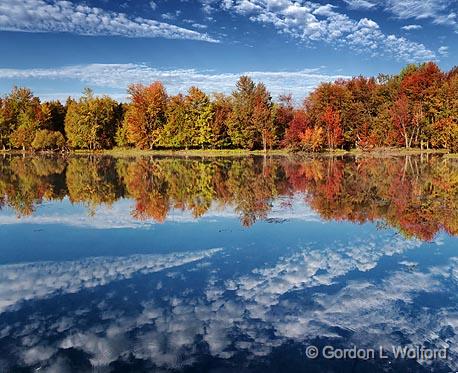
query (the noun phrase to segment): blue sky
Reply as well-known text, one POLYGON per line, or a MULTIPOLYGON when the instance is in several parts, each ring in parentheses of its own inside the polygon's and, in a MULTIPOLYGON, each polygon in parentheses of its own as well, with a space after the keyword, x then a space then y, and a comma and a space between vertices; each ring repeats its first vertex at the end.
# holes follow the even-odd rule
POLYGON ((458 0, 330 0, 326 1, 276 0, 125 0, 118 1, 100 0, 77 1, 43 0, 0 0, 0 95, 9 91, 13 85, 28 86, 43 99, 64 98, 69 95, 78 96, 84 87, 89 86, 99 93, 107 93, 118 99, 125 98, 127 84, 163 80, 171 94, 195 84, 209 92, 218 91, 230 92, 238 76, 245 73, 265 82, 275 98, 278 94, 291 92, 300 99, 320 82, 353 75, 375 75, 379 73, 397 73, 406 63, 434 60, 446 71, 455 65, 458 57, 458 0))

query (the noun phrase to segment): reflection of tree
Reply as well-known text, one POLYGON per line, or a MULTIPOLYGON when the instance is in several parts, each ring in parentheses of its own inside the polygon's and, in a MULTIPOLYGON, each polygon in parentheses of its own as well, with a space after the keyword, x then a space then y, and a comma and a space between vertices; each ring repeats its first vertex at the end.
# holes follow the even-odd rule
POLYGON ((276 195, 275 178, 275 174, 274 170, 253 158, 248 158, 233 163, 229 173, 227 182, 232 195, 232 201, 236 211, 240 213, 243 226, 250 226, 258 219, 265 219, 271 208, 270 200, 276 195))
POLYGON ((224 165, 213 162, 194 161, 174 159, 152 160, 143 159, 129 164, 126 178, 127 188, 131 196, 136 199, 136 206, 133 215, 140 219, 152 218, 160 222, 164 221, 168 212, 171 207, 186 210, 192 211, 194 217, 199 217, 206 213, 214 200, 218 200, 219 195, 224 201, 226 197, 225 182, 221 181, 224 165))
POLYGON ((69 198, 72 203, 85 202, 89 207, 92 214, 95 210, 96 205, 105 204, 110 205, 122 196, 122 187, 119 181, 115 166, 116 163, 114 159, 109 157, 94 157, 84 157, 72 158, 68 163, 66 178, 69 198))
POLYGON ((138 219, 153 219, 162 223, 172 208, 191 212, 195 218, 205 215, 209 209, 230 206, 239 214, 243 225, 248 226, 260 219, 266 218, 276 197, 304 193, 307 203, 325 219, 344 220, 361 223, 369 221, 376 221, 394 227, 406 235, 428 240, 432 239, 438 231, 443 230, 454 235, 458 234, 458 162, 437 157, 373 158, 365 157, 358 159, 332 158, 298 161, 250 157, 227 159, 194 159, 166 158, 115 159, 108 157, 72 157, 69 161, 59 158, 34 158, 6 157, 0 161, 0 206, 7 205, 16 210, 19 215, 30 215, 43 199, 60 199, 67 195, 72 202, 85 202, 94 213, 95 207, 103 203, 110 204, 126 194, 137 202, 132 215, 138 219))
POLYGON ((1 176, 0 181, 0 194, 2 197, 3 205, 8 205, 16 211, 18 216, 27 216, 32 214, 34 210, 34 206, 41 203, 45 199, 61 199, 66 195, 65 182, 62 174, 65 169, 65 164, 64 160, 56 158, 48 158, 44 157, 31 159, 31 158, 14 157, 3 159, 0 163, 1 176))
MULTIPOLYGON (((452 234, 456 233, 457 208, 458 172, 456 165, 437 159, 422 162, 416 158, 407 157, 403 159, 366 159, 356 162, 335 161, 321 164, 326 169, 322 172, 323 178, 310 178, 306 187, 308 194, 308 203, 326 219, 340 219, 361 222, 382 220, 397 228, 406 235, 431 240, 440 229, 444 229, 452 234)), ((296 175, 292 174, 293 182, 296 175)))
POLYGON ((136 200, 136 205, 133 214, 134 218, 143 219, 151 218, 162 223, 165 219, 169 208, 169 203, 166 191, 167 191, 166 181, 160 176, 161 172, 159 167, 145 159, 134 162, 128 166, 126 180, 128 193, 136 200))

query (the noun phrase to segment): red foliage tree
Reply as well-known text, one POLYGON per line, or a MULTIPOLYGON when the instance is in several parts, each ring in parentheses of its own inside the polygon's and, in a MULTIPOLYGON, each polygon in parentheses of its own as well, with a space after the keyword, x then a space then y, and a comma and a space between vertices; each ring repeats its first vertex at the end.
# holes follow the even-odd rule
POLYGON ((302 137, 304 133, 308 126, 308 119, 306 114, 304 110, 295 111, 292 119, 287 129, 286 128, 285 136, 283 140, 283 146, 291 148, 297 148, 301 147, 302 137))
POLYGON ((335 149, 343 143, 343 133, 340 116, 338 112, 334 110, 331 106, 328 106, 325 111, 321 118, 325 125, 328 147, 331 149, 335 149))
POLYGON ((405 147, 410 149, 415 133, 412 124, 409 108, 409 101, 406 95, 403 94, 396 100, 391 110, 391 114, 392 120, 400 136, 404 139, 405 147))
POLYGON ((280 95, 277 105, 275 107, 275 120, 274 122, 276 135, 280 140, 284 139, 285 133, 290 123, 293 119, 294 115, 293 99, 291 94, 287 95, 280 95))

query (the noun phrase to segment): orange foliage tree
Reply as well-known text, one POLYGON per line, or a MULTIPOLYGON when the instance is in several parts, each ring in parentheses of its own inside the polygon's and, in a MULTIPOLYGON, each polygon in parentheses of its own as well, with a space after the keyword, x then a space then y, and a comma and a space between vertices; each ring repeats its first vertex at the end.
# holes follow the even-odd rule
POLYGON ((128 91, 130 95, 131 101, 127 109, 125 117, 124 124, 127 128, 127 137, 129 141, 137 147, 143 149, 152 149, 160 139, 160 135, 166 121, 166 112, 167 96, 165 88, 161 82, 156 82, 148 86, 136 84, 130 86, 128 91))
POLYGON ((332 107, 328 106, 323 114, 321 118, 325 125, 326 132, 327 144, 330 149, 335 149, 340 146, 343 142, 343 133, 342 129, 340 116, 338 112, 333 109, 332 107))

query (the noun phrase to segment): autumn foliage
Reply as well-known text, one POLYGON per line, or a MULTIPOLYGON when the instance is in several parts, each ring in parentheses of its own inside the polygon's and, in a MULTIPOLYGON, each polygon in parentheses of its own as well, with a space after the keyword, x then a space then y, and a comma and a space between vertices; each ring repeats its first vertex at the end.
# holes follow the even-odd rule
POLYGON ((265 151, 276 148, 317 152, 322 150, 355 149, 369 150, 382 147, 429 148, 458 151, 458 67, 444 73, 434 62, 417 65, 408 65, 397 75, 383 75, 367 78, 362 76, 319 84, 298 106, 290 95, 282 95, 275 101, 265 85, 246 76, 241 76, 231 94, 205 92, 197 87, 190 87, 187 92, 169 95, 161 81, 149 85, 133 84, 128 89, 128 102, 120 104, 106 96, 98 97, 87 89, 79 100, 69 98, 64 105, 57 101, 43 103, 26 88, 14 88, 11 93, 0 99, 0 147, 4 149, 40 150, 64 148, 97 150, 110 148, 114 146, 144 149, 261 149, 265 151), (56 137, 57 131, 65 138, 65 145, 53 138, 45 141, 45 136, 56 137), (39 139, 33 144, 38 131, 39 139))
POLYGON ((165 114, 166 110, 167 95, 164 87, 161 82, 156 82, 147 87, 140 84, 134 84, 129 87, 129 93, 131 101, 128 107, 125 115, 124 124, 127 129, 127 137, 130 143, 141 149, 152 149, 158 141, 160 136, 160 132, 165 124, 166 118, 165 114))
POLYGON ((341 125, 341 121, 339 113, 332 108, 333 107, 328 106, 323 114, 321 118, 323 122, 326 133, 327 144, 329 149, 335 149, 340 146, 343 142, 343 133, 341 125))
MULTIPOLYGON (((254 157, 207 159, 154 158, 144 157, 133 159, 94 156, 62 158, 47 156, 32 158, 12 155, 0 158, 0 194, 5 205, 13 209, 20 216, 32 214, 38 204, 46 200, 67 198, 74 203, 83 203, 91 214, 97 213, 97 207, 102 204, 109 205, 120 199, 132 199, 131 215, 136 219, 164 222, 173 210, 189 211, 194 217, 200 217, 215 208, 233 209, 245 227, 268 218, 273 208, 278 216, 279 205, 273 201, 300 206, 300 198, 324 219, 357 222, 379 222, 393 227, 408 237, 432 240, 440 230, 458 236, 458 162, 431 155, 382 158, 372 157, 330 157, 296 160, 286 158, 254 157)), ((286 216, 292 211, 286 210, 286 216)))

